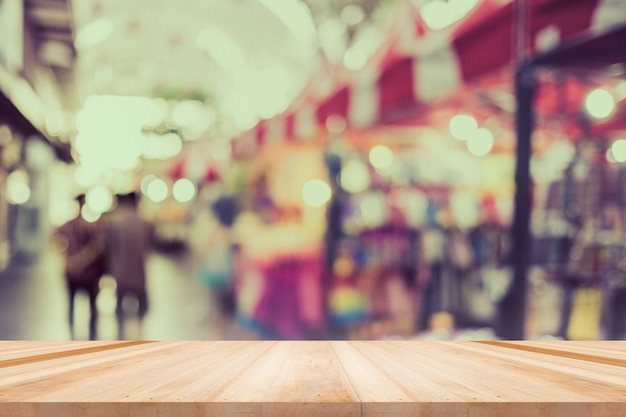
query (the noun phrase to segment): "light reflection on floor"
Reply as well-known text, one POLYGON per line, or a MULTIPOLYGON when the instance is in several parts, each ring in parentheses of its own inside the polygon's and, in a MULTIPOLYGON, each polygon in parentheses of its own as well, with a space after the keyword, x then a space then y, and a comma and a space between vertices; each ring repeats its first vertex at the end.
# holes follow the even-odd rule
MULTIPOLYGON (((239 329, 217 313, 210 304, 209 290, 196 279, 187 261, 154 253, 149 259, 147 264, 148 282, 149 310, 140 328, 138 320, 132 316, 137 307, 133 300, 124 301, 129 314, 124 327, 124 339, 175 340, 203 340, 229 338, 257 338, 254 333, 239 329)), ((71 338, 67 317, 68 300, 62 276, 61 259, 53 252, 44 254, 37 264, 31 267, 15 267, 0 273, 0 339, 25 340, 67 340, 71 338)), ((101 281, 97 304, 99 313, 98 328, 98 340, 117 340, 118 328, 115 313, 116 301, 114 280, 106 275, 101 281)), ((87 294, 80 292, 76 296, 75 303, 74 340, 88 340, 89 303, 87 294)))

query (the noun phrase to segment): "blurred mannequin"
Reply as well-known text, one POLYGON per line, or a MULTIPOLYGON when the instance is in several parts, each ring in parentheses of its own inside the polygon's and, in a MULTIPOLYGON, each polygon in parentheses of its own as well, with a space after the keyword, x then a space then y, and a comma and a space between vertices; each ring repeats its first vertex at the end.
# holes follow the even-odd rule
POLYGON ((84 195, 79 195, 77 199, 80 208, 78 216, 59 227, 54 236, 54 242, 65 258, 64 272, 68 289, 69 301, 69 322, 72 338, 74 338, 74 301, 76 293, 80 290, 87 292, 90 303, 89 338, 94 341, 97 336, 97 323, 98 315, 96 303, 99 281, 105 270, 105 251, 103 231, 101 222, 88 222, 80 215, 86 201, 84 195))
POLYGON ((116 312, 118 323, 118 335, 119 339, 124 339, 125 300, 133 296, 137 302, 137 315, 141 330, 141 325, 148 308, 148 298, 146 288, 146 260, 153 238, 153 230, 152 225, 139 215, 137 208, 137 197, 135 193, 118 195, 118 207, 110 215, 107 222, 106 235, 107 246, 109 253, 108 268, 110 274, 115 278, 117 285, 117 303, 116 312))

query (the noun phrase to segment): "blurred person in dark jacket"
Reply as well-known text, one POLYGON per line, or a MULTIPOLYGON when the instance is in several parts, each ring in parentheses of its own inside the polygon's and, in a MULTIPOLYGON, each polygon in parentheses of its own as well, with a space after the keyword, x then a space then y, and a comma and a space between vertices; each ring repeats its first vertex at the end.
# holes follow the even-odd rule
POLYGON ((146 261, 153 239, 153 226, 138 213, 136 192, 128 194, 118 195, 118 207, 108 215, 106 226, 106 241, 108 253, 108 272, 116 279, 117 301, 116 312, 118 324, 118 334, 120 339, 124 339, 124 324, 126 315, 125 308, 125 301, 134 296, 137 303, 137 317, 141 328, 142 322, 148 309, 148 299, 146 285, 146 261))
POLYGON ((91 340, 97 339, 97 326, 98 314, 96 301, 99 290, 99 281, 105 270, 105 245, 102 225, 101 221, 90 222, 84 219, 81 214, 85 203, 85 196, 81 194, 77 198, 80 210, 78 216, 59 227, 54 234, 54 242, 64 257, 64 271, 69 297, 69 322, 72 339, 74 337, 74 303, 76 294, 80 289, 88 293, 90 305, 89 336, 91 340))

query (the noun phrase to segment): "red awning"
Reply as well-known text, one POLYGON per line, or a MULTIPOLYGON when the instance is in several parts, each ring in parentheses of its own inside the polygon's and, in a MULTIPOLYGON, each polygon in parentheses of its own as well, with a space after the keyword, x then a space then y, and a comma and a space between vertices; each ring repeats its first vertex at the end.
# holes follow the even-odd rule
MULTIPOLYGON (((516 33, 519 17, 518 3, 510 0, 482 0, 474 10, 458 24, 439 31, 428 30, 410 1, 406 2, 407 12, 408 35, 397 37, 377 69, 361 73, 348 83, 339 86, 333 94, 316 103, 309 102, 272 119, 261 122, 255 128, 233 141, 234 155, 249 154, 265 142, 301 140, 313 135, 316 130, 324 127, 329 116, 343 117, 350 128, 367 128, 404 119, 425 108, 425 103, 432 103, 452 95, 462 87, 490 74, 513 65, 516 59, 516 33)), ((626 9, 618 1, 600 0, 531 0, 526 2, 527 27, 526 52, 529 56, 540 56, 573 40, 626 25, 626 9)), ((613 54, 623 55, 625 48, 618 49, 613 54)), ((610 37, 612 44, 620 41, 610 37)), ((573 54, 562 60, 575 58, 573 54)))
POLYGON ((555 49, 544 54, 537 56, 533 61, 538 65, 571 69, 594 70, 604 69, 611 75, 626 77, 626 21, 623 25, 612 27, 602 33, 584 34, 573 39, 569 42, 564 43, 555 49), (622 66, 616 69, 616 65, 622 66))

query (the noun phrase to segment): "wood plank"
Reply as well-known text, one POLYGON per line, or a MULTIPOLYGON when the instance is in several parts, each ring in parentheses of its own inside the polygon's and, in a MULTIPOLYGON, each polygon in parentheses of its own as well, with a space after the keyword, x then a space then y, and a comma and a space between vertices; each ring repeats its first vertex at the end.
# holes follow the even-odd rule
POLYGON ((292 416, 297 417, 320 416, 338 416, 355 417, 360 415, 359 399, 354 390, 338 358, 334 355, 333 350, 328 342, 291 341, 283 343, 290 347, 288 354, 283 357, 278 365, 280 370, 261 403, 260 416, 292 416))
MULTIPOLYGON (((39 404, 61 403, 66 398, 65 408, 58 404, 51 415, 75 413, 87 406, 83 403, 97 403, 105 415, 118 403, 127 413, 140 415, 154 413, 161 415, 181 415, 200 416, 220 414, 227 410, 234 415, 249 416, 258 415, 258 404, 273 376, 272 369, 287 350, 289 346, 274 348, 277 342, 167 342, 156 344, 151 351, 144 349, 135 355, 119 355, 115 358, 99 357, 77 364, 56 360, 52 371, 46 371, 41 363, 36 369, 28 372, 37 372, 35 382, 31 375, 21 373, 26 366, 16 370, 22 379, 21 383, 13 383, 11 401, 15 402, 39 404), (41 378, 42 369, 49 378, 41 378)), ((3 390, 6 378, 2 378, 0 385, 0 401, 3 390)))
POLYGON ((18 398, 43 395, 64 388, 64 381, 70 382, 73 377, 77 386, 88 382, 82 379, 86 374, 90 379, 97 376, 105 377, 99 373, 107 373, 116 369, 124 369, 120 364, 128 363, 138 367, 143 362, 157 358, 161 352, 167 353, 168 349, 174 349, 182 342, 158 342, 160 343, 130 345, 123 348, 108 350, 98 350, 78 356, 60 354, 58 357, 51 357, 45 361, 37 360, 32 363, 20 363, 10 367, 0 368, 0 395, 5 389, 12 388, 13 396, 18 398), (34 388, 35 392, 31 393, 34 388))
POLYGON ((498 396, 488 391, 483 392, 472 387, 466 387, 456 379, 458 373, 454 368, 447 372, 438 370, 434 372, 426 365, 434 359, 415 350, 413 359, 418 367, 407 366, 407 362, 393 357, 383 342, 336 342, 333 346, 357 392, 363 404, 363 416, 383 417, 390 416, 427 416, 433 413, 437 415, 465 416, 471 410, 482 416, 496 416, 498 396))
POLYGON ((563 387, 563 381, 568 381, 567 387, 571 392, 575 392, 574 388, 580 383, 582 392, 577 395, 585 395, 589 393, 588 385, 592 383, 598 392, 593 398, 614 401, 622 399, 620 395, 616 395, 616 388, 622 389, 626 383, 626 368, 605 363, 599 363, 595 361, 569 357, 565 354, 556 355, 550 351, 546 352, 542 351, 538 352, 525 350, 504 348, 487 344, 470 343, 458 346, 465 350, 470 350, 475 356, 476 351, 483 354, 476 359, 490 357, 503 362, 509 366, 513 366, 534 377, 541 375, 539 382, 545 386, 549 384, 563 387))
MULTIPOLYGON (((611 341, 603 342, 599 344, 594 341, 575 341, 564 343, 557 343, 545 341, 530 341, 516 342, 506 342, 502 347, 514 348, 539 351, 546 353, 551 353, 547 351, 553 350, 552 354, 559 354, 573 359, 577 357, 582 360, 590 360, 596 362, 622 366, 626 366, 626 343, 618 341, 611 341)), ((503 342, 492 342, 497 344, 503 342)))
MULTIPOLYGON (((188 371, 147 393, 152 398, 159 399, 158 409, 159 415, 176 416, 182 415, 195 417, 231 415, 241 417, 256 417, 259 413, 259 405, 265 395, 268 388, 276 376, 279 367, 290 348, 287 344, 275 342, 236 342, 230 351, 240 344, 246 348, 226 365, 217 367, 205 358, 201 358, 188 371), (193 407, 189 408, 190 403, 193 407)), ((219 362, 223 362, 223 355, 218 353, 215 358, 219 362)), ((133 411, 138 406, 136 402, 128 405, 133 411)), ((194 345, 202 345, 202 342, 193 342, 194 345)))
POLYGON ((12 348, 4 350, 2 348, 6 343, 0 344, 0 368, 8 367, 26 363, 31 363, 50 360, 56 358, 79 355, 122 348, 150 343, 149 341, 106 342, 105 342, 60 342, 52 343, 46 342, 41 345, 36 346, 23 344, 21 348, 19 343, 12 348))
POLYGON ((109 344, 112 341, 38 341, 34 344, 33 341, 10 341, 2 340, 0 343, 0 360, 11 359, 21 357, 28 356, 40 353, 55 352, 61 350, 71 349, 72 347, 77 348, 109 344))
MULTIPOLYGON (((623 368, 618 368, 581 361, 572 361, 565 358, 529 352, 510 350, 473 343, 446 345, 444 349, 452 349, 447 354, 452 360, 459 359, 467 363, 471 362, 484 368, 497 370, 501 377, 493 382, 515 384, 520 389, 533 393, 532 400, 538 402, 618 402, 623 400, 622 391, 625 387, 626 381, 626 374, 623 368)), ((506 397, 506 401, 513 402, 516 398, 506 397)))
MULTIPOLYGON (((623 400, 625 375, 610 376, 613 382, 618 381, 618 386, 596 379, 574 379, 570 376, 539 368, 532 367, 524 360, 495 358, 491 355, 482 355, 469 352, 465 356, 450 342, 421 342, 417 343, 371 342, 358 353, 358 346, 351 346, 357 352, 343 352, 342 362, 352 380, 353 371, 358 381, 355 386, 368 415, 382 416, 401 415, 427 415, 435 410, 443 415, 469 415, 473 413, 483 416, 554 416, 572 416, 570 404, 591 410, 596 402, 607 403, 623 400)), ((345 351, 349 349, 345 344, 339 344, 337 348, 345 351)), ((594 415, 580 410, 580 416, 594 415)), ((469 343, 460 343, 464 348, 469 343)), ((626 404, 619 404, 623 409, 626 404)))

